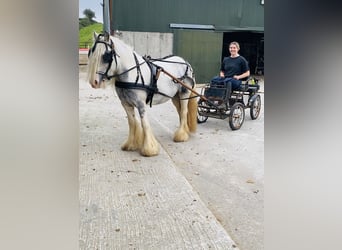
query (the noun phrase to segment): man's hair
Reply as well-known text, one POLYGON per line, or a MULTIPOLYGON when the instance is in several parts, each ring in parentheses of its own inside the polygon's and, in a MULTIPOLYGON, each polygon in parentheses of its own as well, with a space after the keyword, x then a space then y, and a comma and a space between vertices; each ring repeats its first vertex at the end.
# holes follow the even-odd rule
POLYGON ((234 41, 230 43, 229 46, 231 45, 235 45, 238 49, 239 50, 240 50, 240 46, 238 42, 234 41))

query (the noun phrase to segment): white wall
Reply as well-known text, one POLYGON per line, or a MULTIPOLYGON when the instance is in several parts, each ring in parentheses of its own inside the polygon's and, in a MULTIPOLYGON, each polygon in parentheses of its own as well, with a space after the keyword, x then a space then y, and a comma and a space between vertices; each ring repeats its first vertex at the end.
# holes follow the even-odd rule
POLYGON ((173 34, 171 33, 144 32, 137 32, 121 31, 115 36, 117 36, 126 43, 133 47, 136 52, 142 56, 147 54, 153 58, 159 58, 173 54, 173 34))

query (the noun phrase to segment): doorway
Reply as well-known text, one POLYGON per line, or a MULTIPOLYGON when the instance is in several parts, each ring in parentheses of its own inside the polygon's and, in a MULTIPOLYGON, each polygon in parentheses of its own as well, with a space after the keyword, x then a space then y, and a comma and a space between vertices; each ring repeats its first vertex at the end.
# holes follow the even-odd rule
POLYGON ((251 74, 255 74, 264 75, 264 32, 252 32, 248 31, 248 32, 244 31, 244 32, 238 31, 240 32, 224 32, 223 39, 222 49, 222 53, 221 62, 225 56, 226 57, 230 55, 229 50, 229 46, 230 42, 235 41, 240 44, 240 49, 239 54, 244 57, 245 57, 249 64, 251 74))

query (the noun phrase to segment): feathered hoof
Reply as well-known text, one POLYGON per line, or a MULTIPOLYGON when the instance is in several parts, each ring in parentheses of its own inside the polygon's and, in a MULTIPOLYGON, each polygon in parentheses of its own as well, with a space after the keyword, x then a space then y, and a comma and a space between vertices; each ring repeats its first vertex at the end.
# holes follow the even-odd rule
POLYGON ((189 134, 185 132, 176 132, 173 139, 175 143, 176 142, 184 142, 189 140, 189 134))
POLYGON ((136 145, 132 144, 130 144, 126 142, 127 143, 124 143, 121 147, 122 150, 125 151, 135 151, 139 149, 140 148, 136 145))
POLYGON ((140 150, 140 154, 143 156, 148 157, 155 156, 159 154, 159 146, 151 148, 143 148, 140 150))

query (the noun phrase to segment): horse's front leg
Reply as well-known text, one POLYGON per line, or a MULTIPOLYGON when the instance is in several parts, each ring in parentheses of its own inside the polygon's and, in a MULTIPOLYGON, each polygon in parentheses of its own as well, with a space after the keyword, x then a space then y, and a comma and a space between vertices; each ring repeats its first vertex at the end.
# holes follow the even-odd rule
POLYGON ((144 136, 142 132, 142 128, 140 123, 136 117, 135 114, 134 107, 127 104, 123 104, 123 106, 126 112, 128 120, 129 128, 129 133, 128 138, 123 144, 121 147, 122 150, 127 151, 134 151, 140 149, 142 146, 144 138, 144 136))
POLYGON ((188 99, 183 99, 189 97, 189 93, 185 93, 180 95, 181 96, 177 95, 172 99, 173 104, 176 106, 179 116, 180 124, 179 128, 175 132, 173 140, 176 142, 183 142, 188 140, 189 138, 189 128, 187 122, 187 118, 188 108, 187 103, 188 105, 188 99))
POLYGON ((143 144, 140 150, 141 155, 146 156, 153 156, 158 155, 159 151, 159 144, 157 140, 156 140, 154 136, 148 119, 147 116, 145 108, 146 106, 144 102, 140 101, 138 107, 137 106, 139 113, 143 130, 144 138, 143 144))

